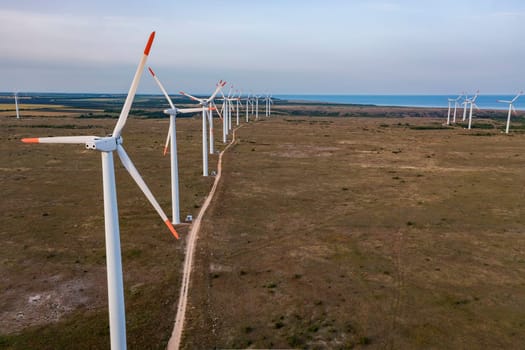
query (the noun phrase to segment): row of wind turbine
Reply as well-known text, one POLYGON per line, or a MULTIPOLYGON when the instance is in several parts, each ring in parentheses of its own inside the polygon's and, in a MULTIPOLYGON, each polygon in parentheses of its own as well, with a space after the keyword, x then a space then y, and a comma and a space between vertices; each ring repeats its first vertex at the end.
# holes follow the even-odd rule
MULTIPOLYGON (((463 93, 456 98, 448 98, 448 105, 447 120, 446 124, 450 126, 450 122, 452 103, 454 106, 453 118, 452 123, 456 123, 456 112, 459 105, 459 101, 463 98, 462 106, 463 104, 463 114, 462 121, 465 121, 467 117, 467 110, 469 110, 468 123, 468 127, 469 131, 472 127, 473 109, 474 107, 479 110, 479 108, 475 103, 479 95, 479 89, 473 96, 469 98, 467 94, 463 93)), ((505 133, 509 134, 511 116, 513 111, 516 115, 517 113, 514 104, 521 95, 523 95, 523 91, 519 91, 517 95, 511 100, 497 100, 497 102, 504 103, 509 105, 507 118, 506 123, 505 133)))

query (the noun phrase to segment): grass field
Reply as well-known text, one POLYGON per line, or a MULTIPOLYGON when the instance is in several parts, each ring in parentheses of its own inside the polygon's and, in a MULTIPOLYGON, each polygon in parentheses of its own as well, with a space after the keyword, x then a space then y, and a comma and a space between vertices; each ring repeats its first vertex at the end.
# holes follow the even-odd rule
POLYGON ((196 262, 197 271, 192 288, 188 326, 183 342, 186 348, 345 348, 362 347, 403 349, 440 348, 455 349, 520 348, 525 342, 525 192, 522 184, 525 177, 525 135, 521 133, 505 136, 497 128, 481 133, 458 128, 442 129, 440 120, 418 119, 366 119, 288 118, 266 121, 239 130, 239 143, 225 158, 224 181, 204 225, 196 262))
MULTIPOLYGON (((370 118, 306 117, 324 113, 324 107, 298 107, 297 117, 286 115, 289 111, 276 109, 280 117, 254 122, 238 130, 239 142, 224 156, 224 177, 200 234, 183 345, 186 349, 263 347, 330 348, 520 348, 525 341, 525 220, 525 193, 522 184, 525 177, 525 136, 521 119, 510 136, 501 134, 502 120, 476 120, 484 128, 468 131, 458 127, 443 128, 443 118, 383 118, 368 111, 370 118)), ((23 145, 20 137, 96 134, 107 135, 116 121, 108 119, 34 117, 19 121, 0 116, 1 187, 4 196, 0 226, 1 247, 0 348, 15 349, 106 348, 109 343, 107 309, 100 156, 75 145, 23 145)), ((173 329, 185 240, 175 241, 116 159, 129 349, 164 348, 173 329)), ((169 161, 161 155, 168 120, 130 118, 123 135, 126 149, 166 212, 170 212, 169 161)), ((214 178, 201 177, 200 119, 179 119, 178 125, 182 215, 196 214, 214 178)), ((209 161, 212 170, 216 161, 215 155, 209 161)), ((189 227, 182 225, 178 229, 184 234, 189 227)), ((342 113, 359 114, 354 108, 342 113)))
MULTIPOLYGON (((59 109, 67 107, 62 105, 46 104, 24 104, 21 100, 19 103, 19 108, 22 109, 29 110, 50 109, 59 109)), ((3 103, 5 104, 0 104, 0 110, 10 110, 14 111, 15 109, 15 105, 14 103, 8 104, 3 103)))
MULTIPOLYGON (((86 150, 80 145, 25 145, 20 142, 21 137, 72 135, 109 135, 116 121, 109 119, 48 118, 39 117, 17 121, 10 118, 0 118, 1 187, 4 199, 1 203, 0 236, 3 243, 0 248, 2 291, 0 295, 0 348, 27 349, 47 349, 70 348, 71 344, 80 349, 107 348, 109 343, 106 286, 104 231, 100 155, 86 150)), ((176 241, 115 157, 126 299, 128 342, 131 349, 164 348, 172 332, 185 240, 176 241)), ((169 158, 161 156, 168 125, 167 120, 145 120, 130 118, 123 135, 127 151, 165 211, 170 214, 169 158)), ((178 121, 180 158, 181 216, 196 214, 214 179, 201 177, 200 120, 183 119, 178 121)), ((183 237, 189 227, 182 224, 178 229, 183 237)), ((210 169, 214 169, 215 156, 211 156, 210 169)))

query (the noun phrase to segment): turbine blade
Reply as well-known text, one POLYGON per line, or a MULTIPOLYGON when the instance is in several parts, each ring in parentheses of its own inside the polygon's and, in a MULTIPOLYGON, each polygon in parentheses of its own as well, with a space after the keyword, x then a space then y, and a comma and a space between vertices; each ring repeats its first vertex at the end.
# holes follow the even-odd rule
POLYGON ((175 109, 175 107, 172 101, 167 92, 154 72, 151 68, 152 67, 148 67, 148 69, 153 77, 155 81, 164 95, 167 100, 169 104, 172 109, 175 109))
MULTIPOLYGON (((167 100, 171 108, 176 113, 174 113, 176 116, 177 110, 167 92, 151 67, 147 67, 150 73, 159 87, 162 92, 167 100)), ((166 140, 163 152, 164 157, 166 155, 168 150, 171 134, 171 123, 170 123, 166 140)))
POLYGON ((219 117, 222 122, 223 118, 222 115, 220 111, 217 107, 215 103, 216 102, 212 102, 214 107, 216 111, 219 116, 219 117))
POLYGON ((166 140, 163 152, 164 157, 167 154, 169 146, 169 144, 171 136, 171 123, 170 123, 166 140))
POLYGON ((199 108, 187 108, 177 109, 177 113, 191 113, 202 112, 204 110, 208 110, 207 108, 201 107, 199 108))
POLYGON ((127 154, 121 144, 117 146, 117 151, 121 160, 123 165, 137 184, 167 226, 175 238, 179 239, 178 233, 176 231, 157 201, 151 192, 135 167, 127 154))
POLYGON ((145 65, 155 36, 155 32, 152 32, 145 48, 144 53, 140 61, 131 85, 123 107, 116 125, 113 131, 113 136, 119 137, 125 124, 131 108, 132 103, 134 99, 140 80, 145 65))
POLYGON ((210 101, 214 99, 217 94, 218 94, 219 90, 222 92, 222 87, 226 84, 225 80, 224 83, 221 79, 217 85, 217 86, 214 92, 207 100, 210 101))
POLYGON ((187 97, 191 99, 192 100, 196 101, 203 104, 204 100, 193 96, 185 92, 182 91, 178 92, 182 95, 187 97))
POLYGON ((65 136, 63 137, 54 137, 32 138, 23 138, 21 141, 25 143, 39 143, 60 144, 83 144, 89 141, 93 141, 98 137, 94 136, 65 136))

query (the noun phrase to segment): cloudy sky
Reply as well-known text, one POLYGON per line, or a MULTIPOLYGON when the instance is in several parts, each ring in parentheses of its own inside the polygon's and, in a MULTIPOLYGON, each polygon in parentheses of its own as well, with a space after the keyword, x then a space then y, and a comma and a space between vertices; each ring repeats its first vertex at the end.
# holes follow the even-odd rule
MULTIPOLYGON (((300 93, 451 93, 480 89, 482 93, 512 93, 525 87, 525 1, 521 0, 377 0, 272 0, 258 1, 224 0, 181 1, 171 0, 95 0, 85 1, 55 0, 5 0, 0 7, 0 91, 111 92, 126 92, 150 32, 155 30, 157 34, 148 62, 171 93, 184 90, 196 93, 206 93, 212 90, 217 80, 224 79, 247 92, 300 93)), ((153 80, 145 74, 138 91, 144 93, 158 93, 153 80)))

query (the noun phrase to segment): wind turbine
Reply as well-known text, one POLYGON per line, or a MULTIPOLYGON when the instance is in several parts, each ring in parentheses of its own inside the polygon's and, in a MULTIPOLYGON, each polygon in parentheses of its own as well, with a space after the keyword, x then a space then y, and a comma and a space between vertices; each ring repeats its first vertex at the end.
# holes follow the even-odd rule
POLYGON ((236 100, 236 125, 238 126, 240 122, 239 115, 240 110, 240 106, 242 106, 241 98, 242 94, 243 93, 239 91, 239 95, 238 96, 235 100, 236 100))
POLYGON ((223 117, 222 132, 223 139, 223 143, 226 144, 227 140, 227 133, 228 135, 227 126, 228 112, 227 108, 227 104, 228 102, 225 97, 221 89, 221 93, 223 97, 222 101, 223 101, 222 105, 222 109, 221 109, 223 117))
POLYGON ((248 94, 246 98, 245 104, 246 110, 245 108, 246 116, 246 122, 249 122, 249 112, 250 98, 250 94, 248 94))
POLYGON ((124 127, 154 38, 155 31, 150 36, 138 66, 118 120, 112 134, 104 137, 90 136, 77 136, 30 138, 24 138, 21 142, 28 143, 71 144, 84 144, 88 150, 95 150, 101 153, 102 163, 104 208, 108 294, 109 314, 111 349, 126 349, 126 341, 125 314, 121 254, 117 199, 113 156, 113 152, 117 151, 123 165, 161 217, 173 235, 178 239, 178 234, 143 180, 122 146, 123 141, 121 134, 124 127))
POLYGON ((180 224, 179 188, 178 161, 176 133, 176 118, 177 114, 201 112, 205 111, 207 108, 193 108, 179 109, 175 107, 167 92, 154 72, 150 67, 148 67, 149 71, 170 105, 171 109, 165 110, 165 113, 170 115, 170 121, 168 133, 164 149, 164 155, 167 153, 168 145, 170 145, 171 184, 172 206, 172 224, 180 224))
POLYGON ((271 103, 273 103, 272 99, 271 98, 271 94, 267 93, 264 99, 265 101, 265 116, 268 117, 271 115, 271 103))
POLYGON ((226 137, 228 136, 231 123, 231 107, 230 103, 231 101, 230 96, 231 92, 231 88, 230 86, 230 91, 228 92, 228 96, 225 96, 223 91, 221 89, 222 101, 222 112, 224 119, 223 118, 222 131, 222 142, 226 144, 226 137))
POLYGON ((269 94, 268 99, 268 117, 272 116, 271 115, 271 104, 273 104, 272 95, 273 94, 269 94))
POLYGON ((507 103, 509 104, 508 117, 507 116, 506 131, 504 131, 508 134, 509 132, 510 122, 512 110, 516 113, 516 110, 514 106, 514 102, 523 94, 523 91, 520 91, 513 99, 509 101, 505 100, 497 100, 498 102, 503 103, 507 103))
POLYGON ((18 94, 16 91, 14 94, 15 103, 16 117, 18 119, 20 119, 19 111, 18 100, 18 94))
POLYGON ((232 100, 232 95, 233 85, 231 85, 227 97, 228 102, 227 105, 228 109, 227 128, 227 134, 229 134, 229 131, 232 130, 232 118, 231 113, 233 108, 232 104, 233 98, 232 100))
POLYGON ((463 114, 462 121, 465 121, 466 119, 466 113, 469 102, 470 104, 470 99, 469 99, 467 94, 465 94, 464 99, 465 100, 461 103, 464 105, 464 109, 463 114))
POLYGON ((471 127, 472 118, 473 110, 473 106, 476 106, 477 110, 478 109, 480 108, 475 104, 475 100, 476 100, 478 96, 479 90, 478 90, 474 96, 470 99, 468 100, 470 104, 470 112, 469 117, 468 128, 470 131, 471 127))
POLYGON ((451 106, 452 102, 456 101, 455 100, 455 99, 448 98, 448 107, 447 120, 446 125, 450 125, 451 106))
POLYGON ((459 104, 459 100, 462 98, 463 94, 459 95, 455 100, 454 98, 454 107, 453 122, 455 125, 456 121, 456 116, 457 108, 459 104))
POLYGON ((260 97, 261 96, 257 95, 255 96, 256 112, 256 120, 258 120, 258 108, 259 104, 258 101, 260 97))
POLYGON ((189 94, 182 91, 180 93, 185 96, 193 100, 198 102, 204 109, 202 111, 202 129, 203 161, 203 176, 208 176, 208 158, 207 131, 206 118, 210 119, 209 120, 210 126, 210 153, 214 153, 213 144, 214 144, 213 133, 213 129, 212 110, 211 108, 214 104, 213 100, 217 94, 226 83, 220 80, 215 90, 211 96, 207 99, 203 99, 195 97, 189 94))
POLYGON ((236 112, 236 125, 239 125, 239 108, 238 97, 235 97, 235 94, 239 91, 237 90, 234 94, 232 91, 231 95, 229 92, 228 99, 230 110, 229 117, 228 121, 230 122, 228 123, 229 131, 233 129, 232 122, 232 113, 231 115, 232 110, 236 112))

